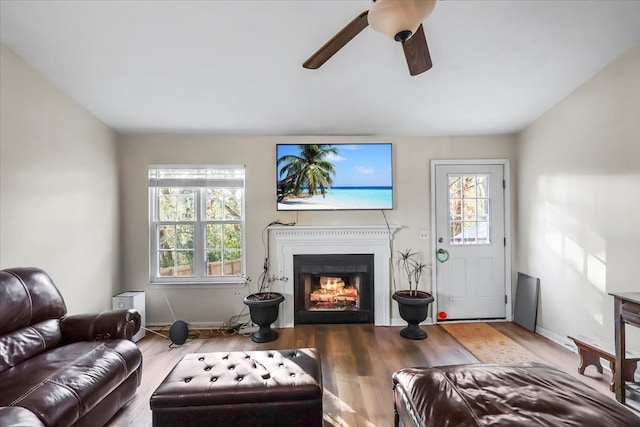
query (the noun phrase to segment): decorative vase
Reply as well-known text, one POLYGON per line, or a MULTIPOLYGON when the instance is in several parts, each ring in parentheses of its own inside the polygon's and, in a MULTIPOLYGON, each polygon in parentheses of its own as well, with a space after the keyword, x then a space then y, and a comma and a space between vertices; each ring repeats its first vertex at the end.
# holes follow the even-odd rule
POLYGON ((434 297, 429 293, 422 291, 416 291, 403 290, 394 292, 392 297, 398 304, 399 312, 402 319, 406 321, 408 325, 400 331, 400 335, 405 338, 415 340, 421 340, 427 338, 428 334, 419 327, 419 323, 425 320, 428 314, 429 305, 434 301, 434 297))
POLYGON ((260 292, 248 295, 244 299, 244 303, 249 307, 251 320, 259 326, 259 330, 253 333, 251 337, 252 341, 258 343, 264 343, 273 341, 277 339, 279 334, 271 328, 271 324, 278 318, 278 312, 280 303, 285 300, 282 294, 274 292, 260 292))

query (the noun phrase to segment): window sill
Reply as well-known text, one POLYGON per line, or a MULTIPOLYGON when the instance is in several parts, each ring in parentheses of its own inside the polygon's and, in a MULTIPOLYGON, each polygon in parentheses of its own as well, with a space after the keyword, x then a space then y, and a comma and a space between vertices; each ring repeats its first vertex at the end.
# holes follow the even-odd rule
POLYGON ((218 289, 231 288, 242 288, 246 286, 246 282, 239 282, 235 283, 229 282, 173 282, 161 283, 153 282, 148 284, 150 288, 161 289, 209 289, 214 288, 218 289))

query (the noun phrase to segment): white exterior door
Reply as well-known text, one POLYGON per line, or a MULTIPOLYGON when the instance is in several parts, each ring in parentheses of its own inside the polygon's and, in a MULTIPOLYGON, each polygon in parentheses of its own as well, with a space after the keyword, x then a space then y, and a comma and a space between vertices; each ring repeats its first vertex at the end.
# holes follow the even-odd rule
POLYGON ((507 303, 511 286, 507 287, 506 261, 507 253, 505 215, 505 164, 439 164, 435 162, 432 170, 434 183, 435 243, 435 280, 436 320, 489 319, 507 319, 507 303))

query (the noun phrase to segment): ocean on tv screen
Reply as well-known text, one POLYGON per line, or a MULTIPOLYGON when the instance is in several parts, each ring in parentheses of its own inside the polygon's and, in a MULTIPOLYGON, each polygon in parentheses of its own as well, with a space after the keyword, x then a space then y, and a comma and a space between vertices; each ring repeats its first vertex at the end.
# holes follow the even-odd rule
POLYGON ((312 196, 286 199, 278 202, 278 210, 315 210, 360 209, 391 209, 393 205, 393 200, 392 187, 334 187, 324 195, 318 194, 312 196))

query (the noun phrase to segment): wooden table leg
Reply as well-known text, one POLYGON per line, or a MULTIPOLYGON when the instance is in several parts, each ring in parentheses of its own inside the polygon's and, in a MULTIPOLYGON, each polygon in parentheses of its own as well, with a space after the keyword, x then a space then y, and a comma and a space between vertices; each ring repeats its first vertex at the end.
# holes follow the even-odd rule
POLYGON ((614 302, 615 352, 615 366, 622 367, 622 369, 614 369, 614 379, 616 400, 624 405, 625 402, 625 386, 623 373, 625 365, 624 360, 626 352, 626 348, 625 325, 621 315, 621 311, 622 299, 615 297, 614 302))
POLYGON ((598 372, 601 374, 603 373, 603 368, 600 362, 600 358, 589 351, 583 348, 579 348, 580 362, 578 369, 579 374, 584 375, 585 368, 591 365, 595 366, 598 372))

